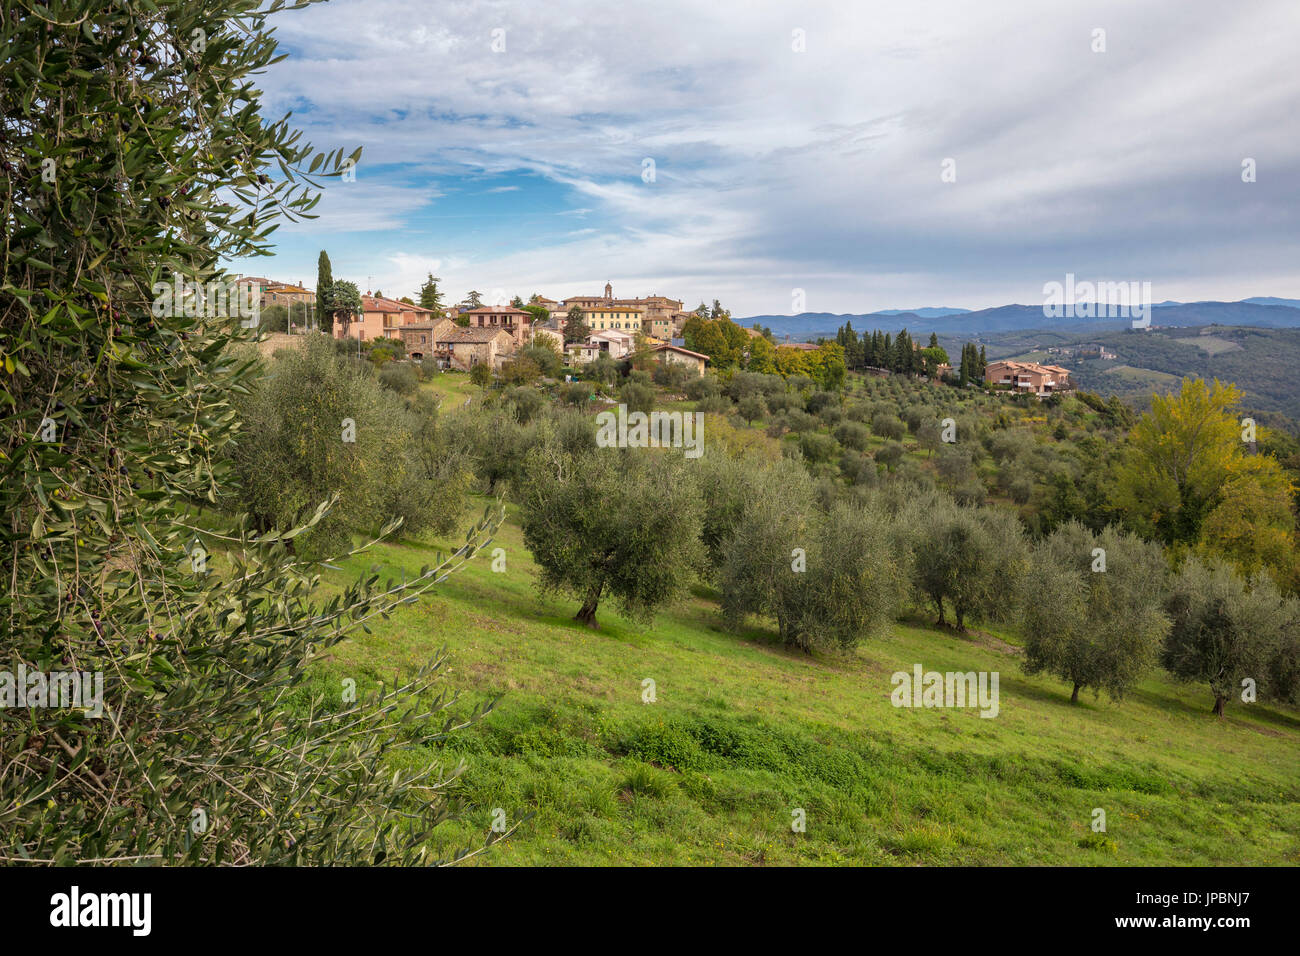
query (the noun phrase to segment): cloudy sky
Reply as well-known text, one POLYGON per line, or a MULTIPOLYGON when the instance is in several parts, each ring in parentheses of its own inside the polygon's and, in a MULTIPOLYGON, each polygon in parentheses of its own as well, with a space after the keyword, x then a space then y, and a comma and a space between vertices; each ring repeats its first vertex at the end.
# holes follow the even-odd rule
POLYGON ((453 300, 476 288, 489 299, 540 292, 554 298, 598 292, 609 279, 618 295, 666 294, 694 304, 717 297, 738 316, 790 312, 799 289, 807 311, 864 312, 880 309, 1041 302, 1043 285, 1073 272, 1080 280, 1151 281, 1154 300, 1300 296, 1300 4, 1293 0, 1122 0, 890 0, 830 3, 705 0, 644 3, 337 0, 274 17, 286 59, 263 77, 265 112, 276 117, 289 110, 315 146, 364 149, 354 182, 329 181, 315 221, 280 227, 276 259, 234 264, 239 271, 314 284, 317 253, 328 249, 336 276, 391 295, 415 294, 427 271, 439 276, 453 300), (1247 159, 1254 161, 1257 182, 1242 182, 1247 159))

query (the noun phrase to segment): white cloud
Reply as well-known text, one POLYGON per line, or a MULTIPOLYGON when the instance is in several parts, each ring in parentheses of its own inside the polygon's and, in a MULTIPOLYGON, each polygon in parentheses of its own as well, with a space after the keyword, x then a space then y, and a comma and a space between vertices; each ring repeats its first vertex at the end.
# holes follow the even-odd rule
MULTIPOLYGON (((843 311, 938 303, 973 306, 1037 299, 1043 282, 1066 272, 1152 281, 1174 298, 1211 284, 1215 296, 1300 293, 1286 284, 1298 250, 1294 187, 1300 156, 1291 118, 1300 90, 1293 54, 1300 35, 1300 7, 1291 0, 1262 0, 1230 13, 1214 0, 1100 1, 1087 6, 1026 4, 1021 0, 899 0, 886 4, 811 3, 794 7, 683 0, 609 7, 575 0, 444 4, 435 17, 417 0, 346 0, 277 17, 281 39, 296 53, 266 76, 268 113, 309 102, 297 119, 319 145, 365 146, 358 187, 368 164, 396 164, 428 174, 532 172, 577 192, 587 227, 518 254, 475 241, 472 230, 447 238, 461 266, 444 268, 458 285, 567 293, 604 284, 605 276, 689 298, 721 298, 739 312, 782 311, 792 286, 807 288, 809 309, 843 311), (1240 161, 1248 155, 1259 162, 1259 183, 1240 183, 1240 161), (1107 30, 1107 52, 1090 51, 1095 27, 1107 30), (956 161, 957 182, 940 182, 940 162, 956 161), (505 29, 506 52, 492 53, 492 30, 505 29), (806 53, 790 49, 794 29, 806 31, 806 53), (646 157, 655 159, 655 183, 640 179, 646 157)), ((432 198, 416 187, 374 185, 365 190, 328 189, 315 230, 341 233, 395 229, 432 198)), ((386 246, 362 270, 395 269, 383 286, 406 274, 386 246)))

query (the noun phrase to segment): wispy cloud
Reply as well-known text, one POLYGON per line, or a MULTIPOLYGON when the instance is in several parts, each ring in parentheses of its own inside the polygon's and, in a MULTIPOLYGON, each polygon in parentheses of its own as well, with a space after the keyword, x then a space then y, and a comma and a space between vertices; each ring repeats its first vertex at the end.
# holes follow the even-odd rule
POLYGON ((939 301, 971 307, 1040 298, 1042 283, 1066 274, 1152 281, 1159 299, 1293 294, 1300 222, 1294 196, 1300 153, 1292 116, 1300 87, 1293 54, 1300 36, 1300 7, 1291 0, 1249 0, 1228 14, 1213 0, 1097 1, 1084 9, 1007 0, 928 0, 854 6, 825 0, 795 7, 681 0, 620 7, 617 17, 589 0, 527 4, 510 0, 440 7, 436 19, 416 0, 344 0, 280 16, 280 37, 292 55, 266 76, 268 111, 305 105, 298 119, 318 145, 365 147, 357 184, 331 183, 315 224, 281 229, 286 257, 306 257, 312 243, 348 249, 347 270, 376 276, 386 291, 416 273, 395 258, 433 247, 452 294, 493 285, 563 296, 613 280, 631 293, 655 290, 693 300, 717 297, 741 313, 788 311, 791 288, 805 288, 809 310, 851 311, 939 301), (584 216, 580 230, 554 230, 555 216, 584 216), (1258 162, 1258 183, 1241 182, 1246 157, 1258 162), (1095 29, 1105 29, 1106 52, 1093 52, 1095 29), (940 178, 951 158, 956 181, 940 178))

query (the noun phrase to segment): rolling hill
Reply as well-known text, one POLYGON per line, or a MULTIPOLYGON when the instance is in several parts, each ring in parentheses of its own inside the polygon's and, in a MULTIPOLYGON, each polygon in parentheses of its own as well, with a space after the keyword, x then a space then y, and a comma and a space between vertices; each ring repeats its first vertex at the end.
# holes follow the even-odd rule
MULTIPOLYGON (((738 324, 748 327, 756 323, 771 328, 778 342, 788 336, 791 341, 812 341, 819 337, 833 337, 839 327, 850 321, 857 330, 881 328, 893 331, 906 326, 914 337, 933 332, 941 336, 972 337, 1004 332, 1055 329, 1082 336, 1129 329, 1132 322, 1126 318, 1089 319, 1074 317, 1046 317, 1042 306, 1014 304, 974 311, 959 312, 945 309, 924 309, 910 312, 889 310, 863 314, 803 313, 796 315, 761 315, 735 319, 738 324)), ((1174 303, 1153 305, 1151 323, 1157 327, 1197 327, 1211 324, 1265 328, 1300 328, 1300 309, 1289 304, 1297 300, 1263 299, 1257 301, 1174 303)))
MULTIPOLYGON (((1105 395, 1114 394, 1143 407, 1153 389, 1163 391, 1178 384, 1183 376, 1215 378, 1237 384, 1245 394, 1244 411, 1265 414, 1263 420, 1286 426, 1274 416, 1287 416, 1293 431, 1300 412, 1300 329, 1231 327, 1220 324, 1186 328, 1163 328, 1146 331, 1106 331, 1091 335, 1071 334, 1056 330, 1035 330, 986 336, 980 339, 990 359, 1023 357, 1048 361, 1068 367, 1079 387, 1105 395), (1078 344, 1098 344, 1117 356, 1115 360, 1080 359, 1065 352, 1048 353, 1046 349, 1067 349, 1078 344)), ((959 339, 943 342, 950 350, 959 339)))

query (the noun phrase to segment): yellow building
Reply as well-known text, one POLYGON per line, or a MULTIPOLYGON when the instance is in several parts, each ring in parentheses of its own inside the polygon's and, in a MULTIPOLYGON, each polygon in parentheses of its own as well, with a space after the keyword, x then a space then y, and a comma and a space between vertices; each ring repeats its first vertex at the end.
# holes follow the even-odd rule
POLYGON ((567 320, 568 310, 575 305, 581 310, 584 322, 591 332, 614 330, 634 332, 642 331, 645 310, 639 306, 608 301, 597 298, 580 297, 567 300, 562 304, 562 308, 552 312, 552 317, 558 320, 561 325, 567 320))

